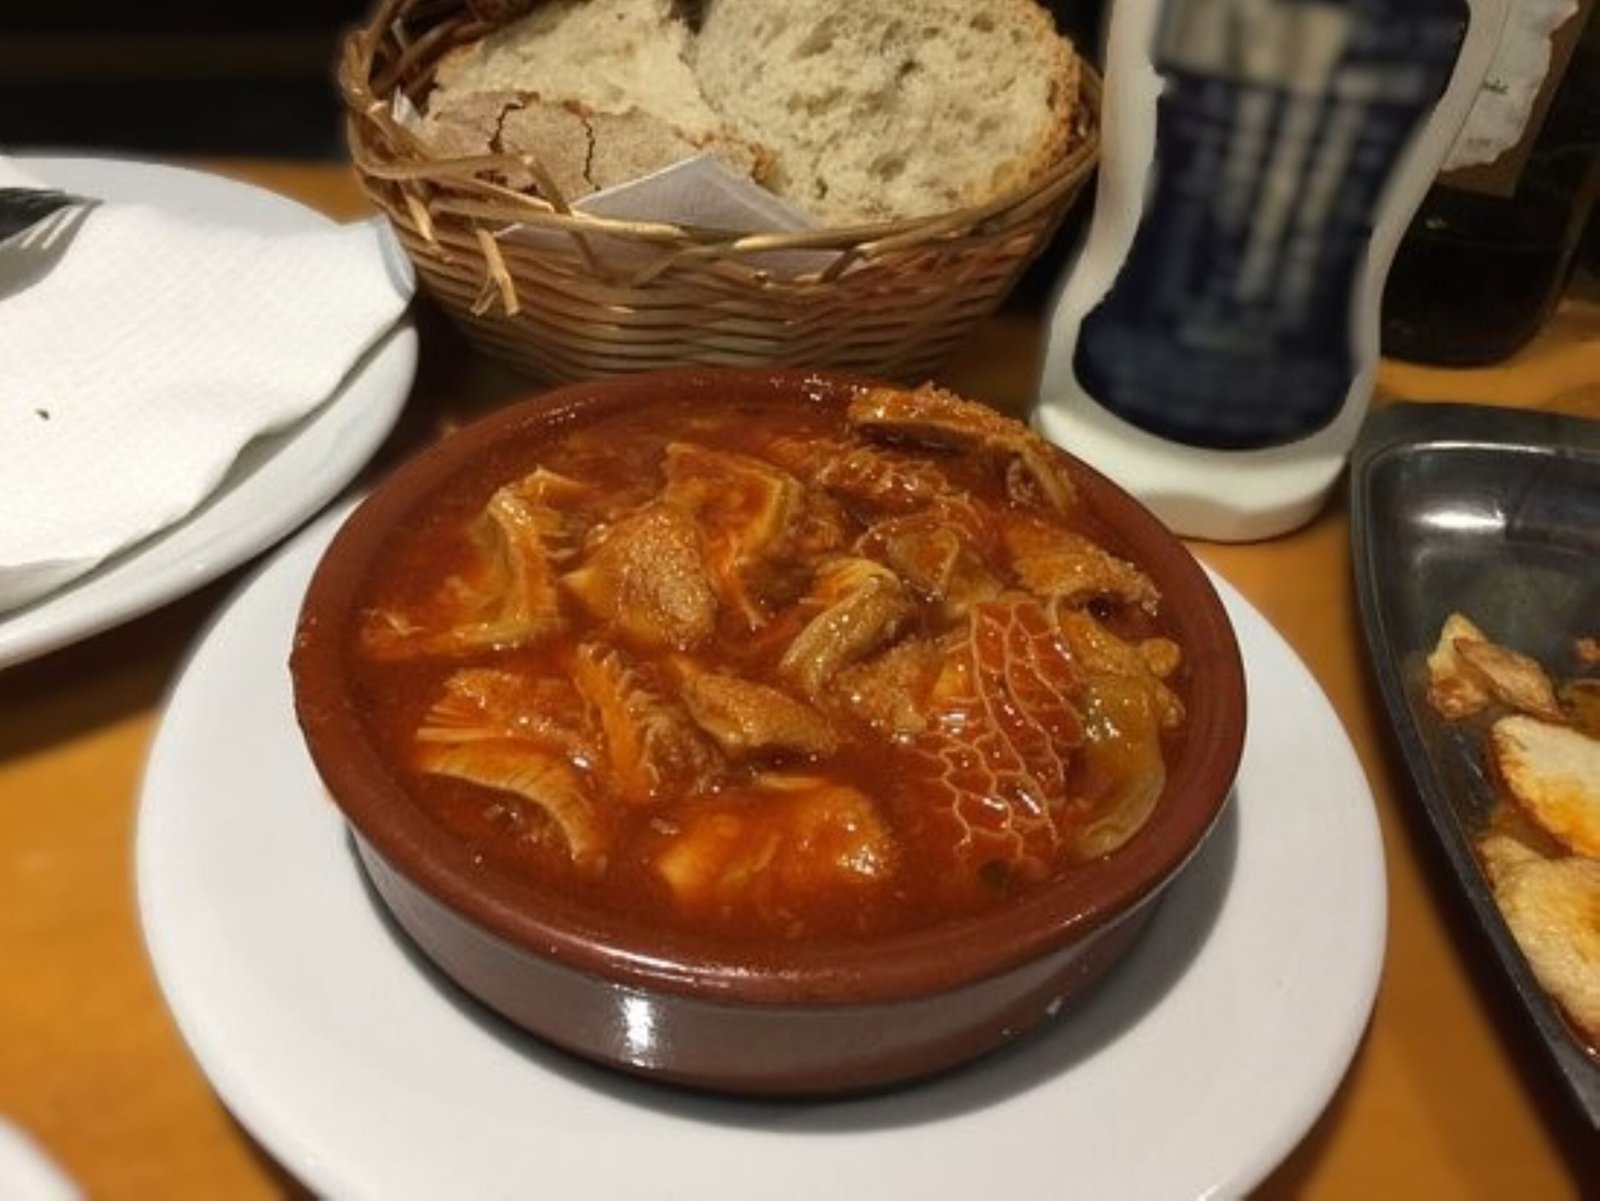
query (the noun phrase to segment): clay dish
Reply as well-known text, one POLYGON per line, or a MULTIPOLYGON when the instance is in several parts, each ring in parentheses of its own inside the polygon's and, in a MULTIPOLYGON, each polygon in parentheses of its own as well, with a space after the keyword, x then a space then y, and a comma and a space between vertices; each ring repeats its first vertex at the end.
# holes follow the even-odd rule
POLYGON ((741 1094, 826 1094, 889 1085, 953 1067, 1009 1041, 1044 1020, 1071 1021, 1070 1001, 1113 967, 1213 828, 1229 796, 1241 753, 1245 720, 1244 674, 1232 629, 1206 574, 1182 544, 1130 496, 1086 466, 1062 455, 1081 499, 1162 591, 1164 612, 1188 660, 1187 725, 1152 817, 1125 846, 983 914, 900 935, 835 947, 785 946, 728 955, 615 915, 594 912, 553 890, 540 891, 506 873, 486 870, 468 847, 429 818, 397 784, 363 726, 345 671, 345 640, 359 586, 391 532, 416 519, 442 484, 510 440, 526 440, 671 393, 686 403, 713 406, 777 397, 810 404, 845 404, 863 381, 811 372, 701 369, 633 376, 564 387, 498 412, 440 442, 393 474, 352 514, 323 557, 304 600, 292 662, 296 709, 312 758, 348 825, 377 895, 426 956, 463 989, 520 1026, 583 1057, 653 1078, 741 1094))

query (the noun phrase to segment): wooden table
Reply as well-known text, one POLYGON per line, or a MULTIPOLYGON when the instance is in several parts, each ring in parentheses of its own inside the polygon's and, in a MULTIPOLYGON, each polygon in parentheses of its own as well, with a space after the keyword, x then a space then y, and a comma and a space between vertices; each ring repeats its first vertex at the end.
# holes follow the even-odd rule
MULTIPOLYGON (((120 628, 0 675, 0 1114, 29 1131, 95 1198, 247 1198, 295 1195, 297 1187, 228 1115, 182 1044, 153 978, 136 920, 132 849, 141 767, 183 652, 241 577, 237 574, 120 628)), ((1370 776, 1387 853, 1390 912, 1386 968, 1370 1028, 1331 1106, 1259 1194, 1265 1197, 1564 1197, 1600 1186, 1600 1142, 1571 1112, 1458 901, 1388 736, 1362 647, 1352 587, 1347 518, 1342 497, 1305 530, 1256 546, 1197 545, 1197 553, 1235 584, 1293 645, 1329 695, 1370 776)), ((1573 297, 1535 344, 1509 363, 1485 370, 1448 372, 1385 363, 1379 396, 1494 401, 1600 416, 1600 303, 1573 297)), ((451 330, 424 312, 422 369, 404 423, 385 455, 395 457, 459 417, 529 388, 525 382, 469 354, 451 330)), ((1017 411, 1028 397, 1040 353, 1037 321, 1010 314, 987 324, 944 376, 951 386, 1017 411)), ((340 218, 361 214, 366 206, 346 170, 336 166, 214 162, 208 167, 284 192, 340 218)))

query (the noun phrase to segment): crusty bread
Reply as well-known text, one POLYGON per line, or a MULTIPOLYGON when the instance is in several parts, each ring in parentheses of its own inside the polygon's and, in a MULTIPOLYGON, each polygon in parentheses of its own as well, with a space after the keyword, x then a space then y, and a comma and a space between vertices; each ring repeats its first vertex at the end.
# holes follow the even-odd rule
MULTIPOLYGON (((688 30, 669 0, 551 0, 478 42, 459 48, 441 60, 419 133, 438 155, 456 157, 496 154, 532 154, 566 201, 646 175, 703 151, 714 154, 739 173, 761 178, 767 161, 761 149, 732 134, 704 100, 684 58, 688 30)), ((533 173, 512 168, 504 174, 508 187, 530 190, 539 184, 533 173)))
POLYGON ((1513 800, 1524 813, 1566 848, 1581 855, 1600 856, 1600 741, 1568 726, 1549 723, 1520 713, 1499 719, 1490 730, 1490 752, 1497 771, 1513 800))
MULTIPOLYGON (((698 141, 655 115, 635 109, 614 113, 590 111, 574 102, 550 103, 535 93, 497 91, 439 93, 417 130, 440 156, 465 157, 489 154, 532 154, 566 201, 647 175, 703 151, 715 154, 737 172, 759 178, 764 161, 757 149, 734 137, 711 137, 698 141)), ((506 185, 520 190, 537 188, 538 181, 529 169, 512 168, 503 172, 506 185)))
POLYGON ((435 73, 436 95, 455 96, 485 92, 534 93, 549 104, 575 103, 592 112, 619 114, 634 110, 646 111, 693 137, 714 134, 723 124, 707 103, 686 60, 690 31, 669 0, 551 0, 479 41, 458 48, 440 61, 435 73))
MULTIPOLYGON (((1060 157, 1070 143, 1078 78, 1078 60, 1035 0, 910 0, 900 5, 852 5, 846 0, 710 0, 698 35, 692 34, 673 0, 550 0, 478 42, 458 48, 441 60, 419 133, 440 155, 534 154, 568 200, 643 174, 704 149, 833 226, 927 215, 982 203, 1025 183, 1060 157)), ((523 189, 537 182, 512 172, 506 182, 523 189)))
MULTIPOLYGON (((417 133, 438 156, 445 158, 471 157, 501 152, 500 129, 506 112, 524 103, 524 96, 516 91, 496 90, 450 92, 436 91, 415 129, 417 133)), ((512 185, 525 188, 529 180, 520 179, 512 185)))
POLYGON ((850 0, 710 0, 691 52, 696 75, 708 99, 743 135, 770 148, 776 165, 768 186, 832 226, 922 216, 982 203, 1021 186, 1062 156, 1071 139, 1079 63, 1046 11, 1030 0, 908 0, 895 4, 865 4, 850 0))

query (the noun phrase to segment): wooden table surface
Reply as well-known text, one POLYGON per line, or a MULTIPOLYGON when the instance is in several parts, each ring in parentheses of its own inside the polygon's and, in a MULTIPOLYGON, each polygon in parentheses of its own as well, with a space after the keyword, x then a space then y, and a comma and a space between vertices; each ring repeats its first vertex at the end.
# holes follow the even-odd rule
MULTIPOLYGON (((28 1133, 94 1198, 255 1198, 298 1194, 297 1186, 227 1113, 188 1053, 164 1005, 148 962, 136 916, 132 849, 141 767, 185 649, 241 578, 237 572, 140 620, 0 674, 0 1113, 28 1133)), ((1328 694, 1370 778, 1386 848, 1390 914, 1385 971, 1369 1028, 1328 1111, 1258 1193, 1270 1198, 1424 1197, 1540 1198, 1579 1196, 1600 1187, 1600 1143, 1568 1106, 1460 904, 1390 741, 1362 647, 1352 586, 1347 516, 1342 496, 1307 529, 1256 545, 1195 545, 1198 554, 1236 585, 1293 645, 1328 694)), ((1378 398, 1461 399, 1530 406, 1600 417, 1600 303, 1571 296, 1535 344, 1508 363, 1477 371, 1442 371, 1385 363, 1378 398)), ((402 427, 383 454, 390 460, 465 415, 529 389, 529 384, 471 355, 448 327, 423 311, 421 371, 402 427)), ((1014 412, 1025 404, 1039 359, 1038 323, 1013 314, 989 322, 942 377, 952 386, 1014 412)), ((339 166, 226 162, 205 166, 286 193, 340 218, 362 214, 366 206, 347 171, 339 166)))

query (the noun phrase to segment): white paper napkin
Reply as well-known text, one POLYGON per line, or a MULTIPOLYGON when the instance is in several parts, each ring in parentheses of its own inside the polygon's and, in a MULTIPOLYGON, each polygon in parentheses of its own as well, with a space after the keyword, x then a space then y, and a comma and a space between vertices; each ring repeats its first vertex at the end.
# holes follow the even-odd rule
MULTIPOLYGON (((359 359, 400 319, 414 287, 410 271, 386 227, 377 221, 291 233, 264 233, 134 204, 104 203, 89 214, 66 254, 47 276, 21 291, 0 297, 0 613, 52 591, 118 551, 182 519, 214 490, 247 442, 292 423, 329 398, 359 359)), ((0 186, 38 186, 23 170, 0 158, 0 186)))
MULTIPOLYGON (((764 189, 747 176, 735 172, 713 154, 699 154, 645 176, 586 196, 572 206, 578 212, 614 219, 665 222, 750 234, 813 231, 818 223, 798 207, 764 189)), ((808 272, 825 270, 839 256, 836 250, 778 250, 745 254, 744 264, 782 278, 794 278, 808 272)), ((651 257, 651 250, 610 239, 590 239, 604 260, 614 256, 617 263, 651 257)))

